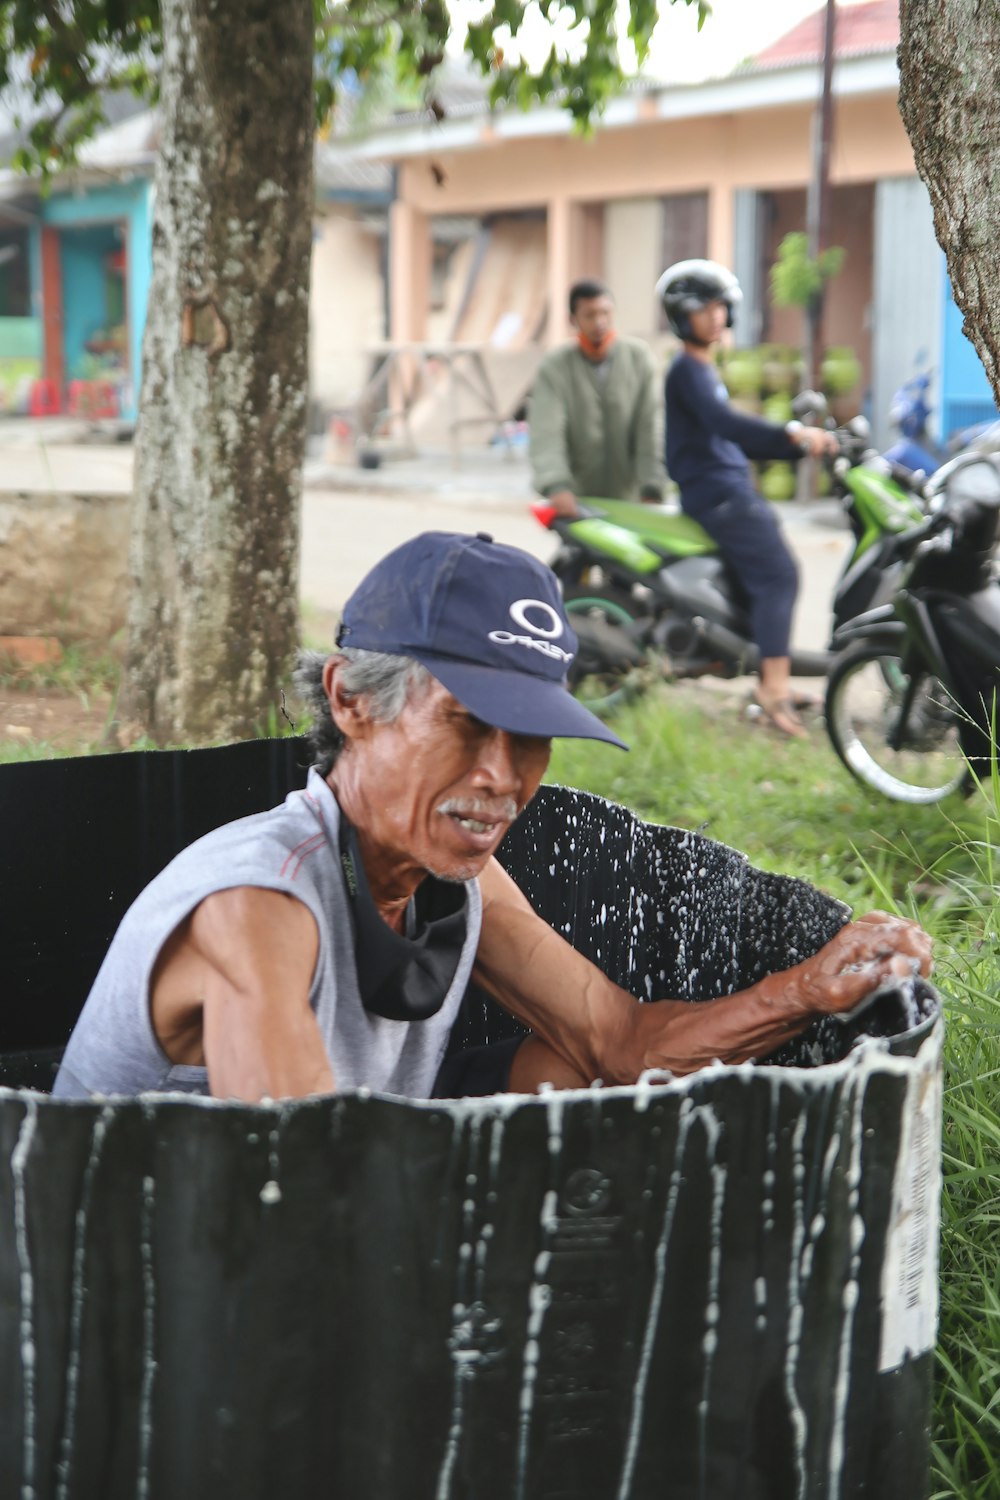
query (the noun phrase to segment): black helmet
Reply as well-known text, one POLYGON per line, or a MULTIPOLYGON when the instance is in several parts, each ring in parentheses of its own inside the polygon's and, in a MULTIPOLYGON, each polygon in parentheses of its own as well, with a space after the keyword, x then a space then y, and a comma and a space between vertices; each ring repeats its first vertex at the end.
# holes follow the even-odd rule
POLYGON ((742 301, 742 291, 735 275, 719 263, 702 259, 691 259, 675 263, 663 273, 656 284, 656 294, 663 304, 671 329, 683 340, 692 340, 692 332, 688 315, 714 301, 722 301, 726 306, 728 314, 727 327, 733 327, 735 310, 742 301))

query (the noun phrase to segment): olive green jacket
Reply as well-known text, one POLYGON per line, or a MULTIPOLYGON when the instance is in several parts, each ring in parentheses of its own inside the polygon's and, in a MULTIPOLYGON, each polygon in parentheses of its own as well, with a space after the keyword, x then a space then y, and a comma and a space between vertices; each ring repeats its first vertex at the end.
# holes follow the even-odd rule
POLYGON ((609 355, 610 367, 603 377, 572 341, 547 354, 540 367, 531 393, 529 453, 535 489, 544 494, 567 488, 580 497, 635 499, 639 493, 660 495, 665 481, 663 458, 663 417, 654 358, 647 345, 637 338, 618 336, 609 355))

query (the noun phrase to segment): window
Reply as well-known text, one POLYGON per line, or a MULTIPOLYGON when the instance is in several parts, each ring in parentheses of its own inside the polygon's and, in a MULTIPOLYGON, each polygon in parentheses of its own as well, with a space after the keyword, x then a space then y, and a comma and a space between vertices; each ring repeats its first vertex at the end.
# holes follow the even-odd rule
POLYGON ((0 317, 24 317, 31 316, 30 296, 29 243, 27 230, 0 227, 0 317))

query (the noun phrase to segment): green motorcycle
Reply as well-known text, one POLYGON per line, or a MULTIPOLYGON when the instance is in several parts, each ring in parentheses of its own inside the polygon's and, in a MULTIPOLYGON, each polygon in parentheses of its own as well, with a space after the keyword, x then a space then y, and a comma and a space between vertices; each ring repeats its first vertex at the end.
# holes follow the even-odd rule
MULTIPOLYGON (((756 672, 760 655, 751 638, 748 602, 738 579, 727 566, 713 540, 693 518, 658 507, 612 499, 587 498, 578 518, 561 517, 543 500, 531 506, 537 521, 557 534, 561 543, 550 564, 559 578, 580 644, 571 684, 598 711, 611 710, 657 677, 740 676, 756 672)), ((899 568, 897 539, 923 517, 922 477, 882 459, 872 447, 868 421, 858 416, 837 431, 839 451, 830 461, 833 491, 842 502, 855 540, 832 600, 832 637, 849 619, 891 598, 899 568)), ((793 676, 826 677, 833 659, 829 651, 794 651, 790 662, 793 676)))

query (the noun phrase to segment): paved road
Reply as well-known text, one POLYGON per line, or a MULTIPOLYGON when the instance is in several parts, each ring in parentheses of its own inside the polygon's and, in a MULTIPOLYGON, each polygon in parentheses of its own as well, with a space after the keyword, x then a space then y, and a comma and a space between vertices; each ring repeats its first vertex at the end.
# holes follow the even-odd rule
MULTIPOLYGON (((333 616, 365 571, 394 545, 423 530, 487 531, 499 540, 520 546, 546 561, 553 554, 556 542, 528 514, 531 492, 524 452, 483 449, 464 452, 457 464, 446 454, 390 463, 375 471, 326 464, 320 455, 307 462, 303 515, 301 578, 307 633, 317 644, 328 639, 333 616)), ((43 444, 36 437, 37 423, 0 423, 0 489, 25 492, 125 493, 132 487, 132 449, 129 443, 79 441, 86 434, 65 423, 46 431, 43 444)), ((835 526, 835 508, 829 503, 783 509, 786 532, 801 565, 802 585, 793 641, 801 648, 818 649, 827 643, 830 599, 848 546, 848 532, 835 526)))
MULTIPOLYGON (((311 489, 306 491, 303 515, 302 594, 307 606, 307 631, 325 628, 361 576, 389 548, 425 529, 485 530, 499 540, 524 548, 546 562, 554 553, 557 540, 534 521, 527 508, 531 495, 472 498, 399 492, 392 495, 311 489)), ((829 508, 816 517, 788 514, 785 531, 801 568, 802 584, 792 639, 799 649, 823 649, 828 642, 831 598, 850 540, 848 531, 831 527, 829 508)))

